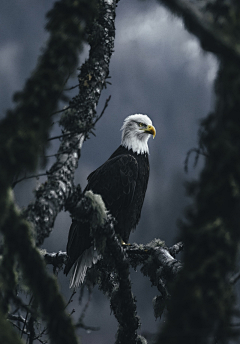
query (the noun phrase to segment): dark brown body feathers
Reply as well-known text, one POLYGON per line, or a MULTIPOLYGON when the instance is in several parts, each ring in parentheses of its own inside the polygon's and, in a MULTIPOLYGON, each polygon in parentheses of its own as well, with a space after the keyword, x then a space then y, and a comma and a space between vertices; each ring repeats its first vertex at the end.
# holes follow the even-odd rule
MULTIPOLYGON (((96 194, 100 194, 105 204, 106 208, 116 220, 115 232, 122 238, 124 242, 128 242, 131 230, 134 230, 139 221, 147 187, 149 175, 149 165, 148 154, 137 154, 121 145, 117 149, 106 162, 88 176, 88 184, 83 192, 91 190, 96 194)), ((67 274, 75 262, 81 254, 93 244, 89 234, 89 228, 85 223, 80 226, 79 222, 73 221, 69 232, 67 248, 67 252, 69 259, 64 271, 67 274)))

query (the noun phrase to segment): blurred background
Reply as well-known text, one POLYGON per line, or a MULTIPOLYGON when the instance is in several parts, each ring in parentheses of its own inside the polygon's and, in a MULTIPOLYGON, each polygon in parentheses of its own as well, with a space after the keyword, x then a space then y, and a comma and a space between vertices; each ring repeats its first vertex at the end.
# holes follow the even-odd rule
MULTIPOLYGON (((115 51, 111 60, 110 68, 111 84, 102 93, 98 108, 98 114, 102 112, 107 96, 112 95, 111 100, 101 120, 97 124, 95 135, 84 143, 78 169, 75 176, 75 181, 85 188, 87 175, 105 161, 119 145, 121 137, 120 129, 124 118, 133 113, 143 113, 148 115, 152 120, 157 132, 155 139, 149 139, 150 158, 150 179, 140 222, 136 230, 130 237, 130 242, 147 243, 156 237, 164 240, 169 247, 181 239, 178 231, 177 220, 184 217, 184 209, 191 200, 186 196, 184 183, 197 177, 205 158, 200 157, 197 167, 193 168, 195 154, 190 155, 188 174, 184 172, 184 160, 189 149, 196 147, 200 120, 206 116, 214 105, 213 83, 217 72, 218 63, 214 55, 202 51, 197 39, 186 31, 181 20, 174 16, 156 1, 121 0, 117 6, 115 51)), ((36 65, 38 56, 48 37, 44 29, 46 23, 45 15, 55 2, 51 0, 22 0, 17 2, 12 0, 2 0, 0 18, 1 35, 0 40, 0 90, 1 94, 0 113, 3 117, 6 109, 12 107, 12 96, 14 92, 20 90, 36 65)), ((83 343, 113 343, 118 324, 110 310, 109 300, 95 287, 85 319, 85 325, 100 327, 99 331, 78 330, 83 343)), ((153 313, 152 300, 157 293, 156 288, 152 288, 150 281, 139 272, 131 271, 133 291, 137 299, 137 308, 142 324, 140 333, 150 337, 165 319, 155 320, 153 313)), ((65 251, 68 232, 71 220, 68 213, 62 212, 57 218, 53 232, 43 245, 49 252, 65 251)), ((23 181, 15 187, 15 198, 21 208, 26 207, 34 198, 33 190, 41 183, 45 181, 45 177, 23 181)), ((88 298, 86 294, 81 305, 78 304, 78 293, 68 308, 70 313, 75 308, 74 318, 78 318, 88 298)), ((69 279, 60 272, 58 276, 60 287, 67 301, 72 293, 68 287, 69 279)), ((56 153, 60 142, 56 140, 49 145, 48 155, 56 153)), ((77 74, 70 79, 67 88, 78 84, 77 74)), ((84 62, 88 55, 88 46, 86 45, 79 61, 84 62)), ((52 137, 60 132, 57 123, 53 126, 52 137)), ((47 170, 50 168, 55 158, 48 158, 47 170)), ((70 98, 78 93, 78 88, 69 92, 70 98)))

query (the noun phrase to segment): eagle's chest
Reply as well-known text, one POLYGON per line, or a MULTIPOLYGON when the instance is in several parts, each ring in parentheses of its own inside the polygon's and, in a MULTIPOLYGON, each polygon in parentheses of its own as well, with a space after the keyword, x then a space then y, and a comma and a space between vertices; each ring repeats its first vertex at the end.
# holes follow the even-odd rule
POLYGON ((143 203, 144 201, 146 191, 149 177, 149 166, 148 161, 143 160, 145 161, 140 161, 139 165, 138 163, 139 169, 138 177, 137 179, 135 191, 132 203, 133 203, 132 206, 134 210, 133 216, 132 223, 134 227, 136 226, 139 220, 143 203))
POLYGON ((144 159, 138 159, 138 164, 139 168, 138 177, 136 181, 136 185, 134 195, 131 203, 127 209, 125 209, 126 214, 121 217, 125 220, 121 224, 121 232, 123 240, 127 242, 130 234, 131 230, 134 230, 140 219, 142 207, 143 205, 146 191, 149 177, 149 169, 148 158, 144 159))

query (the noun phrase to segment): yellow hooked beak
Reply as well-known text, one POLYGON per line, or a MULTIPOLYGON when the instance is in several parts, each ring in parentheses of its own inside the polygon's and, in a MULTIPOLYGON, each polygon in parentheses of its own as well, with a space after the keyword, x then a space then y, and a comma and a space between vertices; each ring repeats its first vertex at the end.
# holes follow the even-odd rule
POLYGON ((156 130, 154 126, 150 125, 148 125, 147 128, 144 129, 145 132, 153 135, 153 140, 155 138, 156 134, 156 130))

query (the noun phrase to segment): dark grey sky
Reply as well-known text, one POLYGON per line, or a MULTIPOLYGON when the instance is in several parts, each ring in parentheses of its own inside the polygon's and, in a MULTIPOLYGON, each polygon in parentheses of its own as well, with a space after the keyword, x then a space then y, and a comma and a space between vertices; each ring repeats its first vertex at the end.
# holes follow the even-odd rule
MULTIPOLYGON (((187 151, 197 145, 197 132, 200 119, 207 115, 213 103, 212 85, 217 69, 217 62, 213 55, 205 53, 201 50, 197 39, 185 30, 181 20, 172 15, 155 1, 120 0, 117 10, 115 52, 111 60, 110 71, 112 85, 103 92, 98 108, 100 114, 107 97, 111 94, 112 98, 103 118, 97 125, 96 136, 84 143, 82 154, 75 181, 85 187, 87 175, 107 159, 120 143, 120 128, 125 117, 133 113, 147 113, 152 120, 157 130, 156 138, 149 140, 151 174, 141 220, 137 230, 130 236, 130 241, 146 243, 157 237, 166 241, 167 245, 173 244, 178 234, 176 222, 182 215, 184 208, 189 201, 185 195, 184 182, 197 176, 198 170, 192 170, 193 157, 190 161, 189 174, 184 173, 183 164, 187 151)), ((12 0, 1 0, 0 21, 1 34, 0 39, 1 117, 4 113, 5 109, 12 106, 11 99, 13 92, 20 89, 35 66, 40 49, 47 37, 44 31, 45 20, 44 16, 46 11, 51 8, 53 1, 22 0, 17 2, 12 0)), ((109 303, 96 289, 86 320, 87 324, 102 327, 99 332, 88 334, 81 330, 82 343, 113 343, 116 330, 116 321, 110 313, 109 303)), ((138 272, 133 272, 133 290, 137 297, 138 312, 142 319, 142 331, 154 332, 160 323, 153 318, 152 299, 158 292, 150 286, 150 282, 138 272)), ((43 247, 52 251, 65 250, 70 220, 68 214, 62 213, 57 219, 54 231, 43 247)), ((33 197, 32 191, 38 183, 45 180, 22 182, 16 189, 16 198, 20 206, 26 205, 33 197)), ((60 275, 61 287, 68 298, 68 279, 60 275)), ((57 151, 58 142, 54 142, 49 150, 52 154, 57 151)), ((79 315, 79 307, 76 302, 74 307, 79 315)), ((69 82, 72 84, 77 83, 76 79, 69 82)), ((86 47, 84 56, 88 56, 86 47)))

